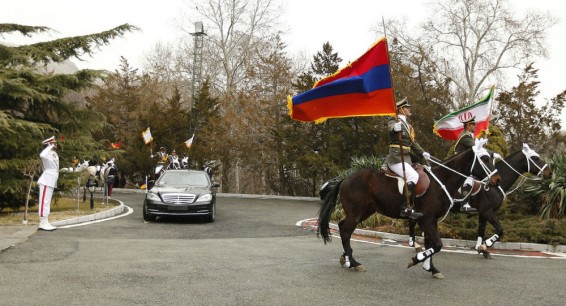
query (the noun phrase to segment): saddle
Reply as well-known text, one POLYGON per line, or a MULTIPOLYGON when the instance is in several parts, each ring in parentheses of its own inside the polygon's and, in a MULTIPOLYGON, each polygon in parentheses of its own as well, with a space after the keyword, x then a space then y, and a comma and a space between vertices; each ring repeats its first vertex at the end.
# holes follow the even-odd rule
MULTIPOLYGON (((415 190, 416 197, 420 197, 425 194, 430 184, 430 179, 426 174, 422 165, 417 163, 413 163, 412 166, 414 170, 418 173, 419 177, 416 185, 415 190)), ((386 166, 383 170, 385 175, 389 177, 394 178, 398 180, 398 189, 400 194, 403 194, 404 186, 405 184, 403 178, 392 171, 386 166)))

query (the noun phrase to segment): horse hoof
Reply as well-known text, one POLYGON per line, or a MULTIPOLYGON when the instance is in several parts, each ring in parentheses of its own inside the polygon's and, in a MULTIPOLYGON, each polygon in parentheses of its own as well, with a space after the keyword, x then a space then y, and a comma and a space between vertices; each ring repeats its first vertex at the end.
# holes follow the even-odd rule
POLYGON ((418 262, 414 256, 409 262, 407 268, 410 268, 416 265, 418 262))
POLYGON ((345 262, 345 258, 343 254, 340 258, 340 263, 343 267, 344 266, 346 261, 345 262))
POLYGON ((432 275, 434 279, 444 279, 445 277, 440 273, 436 273, 432 275))
POLYGON ((360 272, 366 272, 366 268, 362 265, 357 265, 359 266, 354 267, 355 271, 360 272))
POLYGON ((483 255, 484 259, 493 259, 490 253, 488 252, 484 252, 483 255))

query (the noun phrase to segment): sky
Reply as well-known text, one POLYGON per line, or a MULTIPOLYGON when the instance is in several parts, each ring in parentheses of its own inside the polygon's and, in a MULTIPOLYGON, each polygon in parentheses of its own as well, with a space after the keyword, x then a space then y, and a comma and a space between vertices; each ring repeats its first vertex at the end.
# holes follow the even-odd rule
MULTIPOLYGON (((182 13, 194 5, 194 1, 186 0, 100 0, 94 1, 66 0, 20 0, 16 1, 4 1, 0 6, 0 23, 14 23, 24 25, 46 26, 58 31, 49 35, 38 36, 33 39, 13 35, 0 37, 0 41, 22 44, 101 32, 125 23, 140 27, 141 31, 126 34, 124 38, 118 38, 94 54, 92 58, 87 57, 82 61, 73 60, 79 68, 104 69, 113 71, 118 68, 120 56, 124 56, 134 68, 142 68, 145 55, 149 53, 157 43, 170 43, 175 44, 183 33, 179 29, 178 25, 184 18, 186 23, 191 17, 184 17, 182 13)), ((328 41, 343 60, 344 64, 354 60, 365 52, 378 39, 372 29, 381 24, 381 20, 407 18, 410 27, 416 26, 430 14, 429 0, 401 0, 389 1, 367 0, 280 0, 282 4, 281 27, 287 32, 283 39, 287 44, 287 52, 292 56, 304 55, 309 59, 322 48, 323 43, 328 41)), ((511 5, 519 16, 529 9, 548 11, 560 19, 560 23, 548 32, 548 48, 549 58, 536 61, 534 66, 539 69, 539 76, 541 93, 539 98, 550 99, 566 89, 566 83, 562 73, 566 68, 566 40, 563 35, 566 31, 566 7, 561 0, 510 0, 511 5)), ((517 83, 516 78, 510 77, 507 89, 517 83)), ((202 21, 197 18, 187 22, 202 21)), ((566 122, 566 114, 563 114, 564 122, 566 122)))

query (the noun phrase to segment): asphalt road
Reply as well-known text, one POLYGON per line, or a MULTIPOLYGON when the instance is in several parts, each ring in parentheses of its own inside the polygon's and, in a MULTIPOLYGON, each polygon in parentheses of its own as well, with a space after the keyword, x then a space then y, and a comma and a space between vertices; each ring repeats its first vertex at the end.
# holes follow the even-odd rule
POLYGON ((424 305, 563 305, 566 298, 564 283, 566 268, 564 260, 500 257, 490 260, 467 254, 441 253, 434 256, 435 264, 447 279, 436 280, 419 266, 407 270, 406 265, 413 253, 412 249, 353 242, 354 256, 367 267, 367 272, 359 273, 341 267, 338 262, 342 249, 338 238, 326 246, 313 232, 294 226, 297 221, 316 216, 318 202, 282 200, 218 198, 217 217, 215 223, 206 223, 196 219, 164 219, 149 223, 143 222, 141 210, 143 194, 114 193, 115 197, 134 210, 132 214, 109 221, 48 232, 37 232, 26 241, 0 253, 0 305, 424 305))

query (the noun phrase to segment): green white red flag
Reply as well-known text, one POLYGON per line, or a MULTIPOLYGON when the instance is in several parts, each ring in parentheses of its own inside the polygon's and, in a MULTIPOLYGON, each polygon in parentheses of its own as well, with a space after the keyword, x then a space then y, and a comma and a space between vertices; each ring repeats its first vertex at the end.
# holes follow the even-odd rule
POLYGON ((488 94, 482 99, 474 104, 449 114, 436 121, 433 128, 434 133, 447 140, 457 140, 464 128, 462 122, 475 116, 476 128, 474 135, 476 137, 483 131, 488 129, 490 120, 492 100, 494 91, 494 86, 492 86, 488 94))

